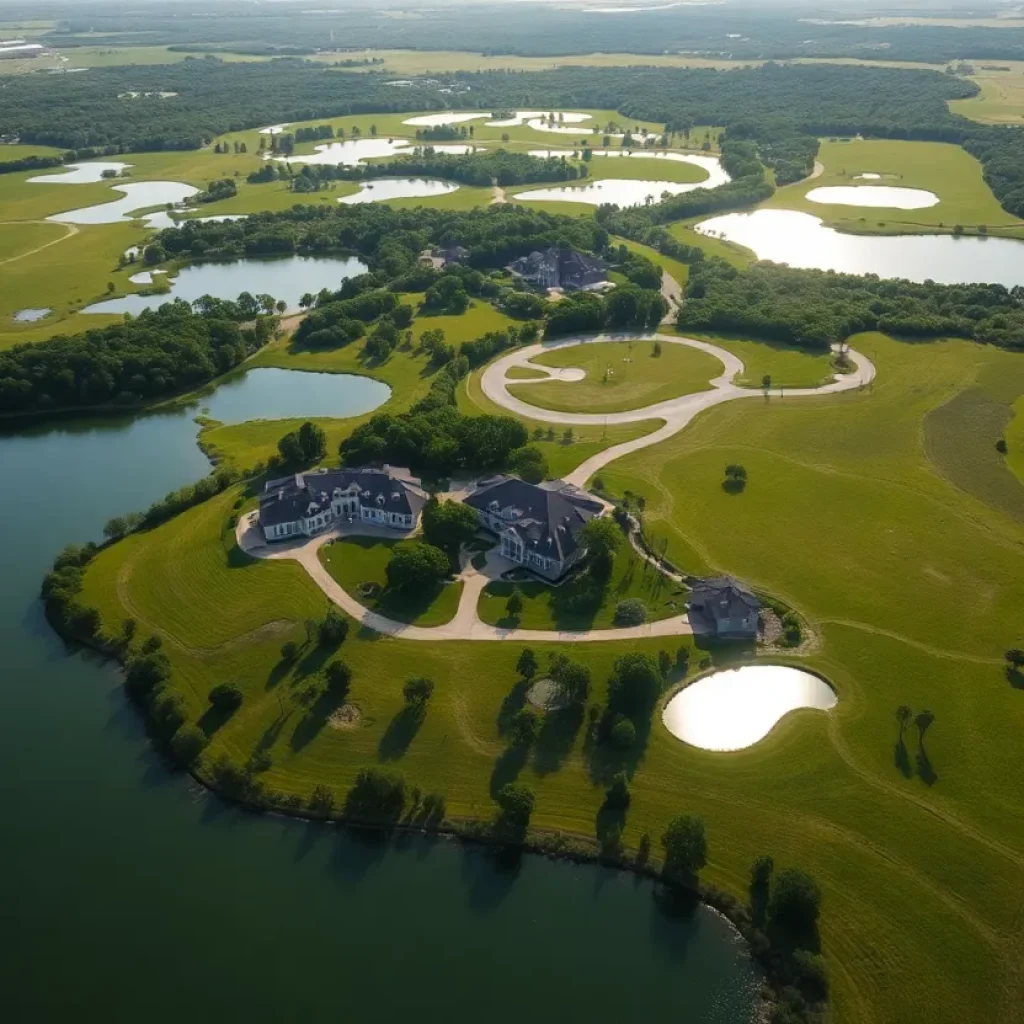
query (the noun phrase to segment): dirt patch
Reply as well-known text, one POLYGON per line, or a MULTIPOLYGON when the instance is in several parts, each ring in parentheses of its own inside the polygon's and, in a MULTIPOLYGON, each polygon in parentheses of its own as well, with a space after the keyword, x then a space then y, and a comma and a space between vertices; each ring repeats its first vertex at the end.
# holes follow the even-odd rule
POLYGON ((327 719, 329 726, 334 729, 342 731, 350 731, 358 728, 361 720, 361 711, 355 704, 347 703, 332 712, 327 719))
POLYGON ((527 700, 532 706, 542 710, 557 710, 565 706, 565 702, 557 683, 552 678, 544 677, 535 681, 525 696, 527 700))

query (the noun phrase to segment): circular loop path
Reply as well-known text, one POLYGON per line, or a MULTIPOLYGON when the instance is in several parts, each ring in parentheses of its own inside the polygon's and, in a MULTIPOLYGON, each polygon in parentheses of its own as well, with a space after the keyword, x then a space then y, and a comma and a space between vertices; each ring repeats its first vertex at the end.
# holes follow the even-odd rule
MULTIPOLYGON (((529 346, 503 355, 485 370, 480 381, 484 394, 498 405, 530 420, 569 425, 596 425, 637 422, 654 419, 664 419, 663 427, 640 437, 609 448, 591 457, 564 479, 582 488, 590 477, 607 464, 627 454, 657 444, 681 431, 699 412, 728 401, 762 397, 761 390, 736 386, 732 380, 745 369, 741 360, 727 350, 702 341, 655 333, 578 336, 529 346), (551 369, 529 363, 534 356, 560 347, 625 340, 632 338, 684 345, 709 353, 722 361, 724 372, 710 382, 710 389, 633 410, 606 414, 567 413, 538 408, 509 394, 507 383, 523 383, 522 379, 509 381, 505 373, 514 366, 546 370, 555 378, 551 369)), ((496 565, 493 552, 482 572, 466 564, 459 576, 464 588, 455 617, 447 624, 426 628, 399 622, 367 609, 332 578, 317 556, 321 546, 347 531, 343 528, 311 538, 268 547, 252 514, 241 518, 235 534, 241 549, 253 557, 269 559, 293 559, 302 565, 328 598, 364 627, 382 634, 423 641, 458 640, 517 640, 523 642, 577 642, 687 635, 693 632, 686 614, 636 626, 576 632, 502 628, 484 623, 478 618, 477 607, 482 589, 512 563, 496 565)), ((784 401, 861 389, 875 379, 874 363, 856 351, 846 350, 855 370, 819 388, 786 390, 784 401)))

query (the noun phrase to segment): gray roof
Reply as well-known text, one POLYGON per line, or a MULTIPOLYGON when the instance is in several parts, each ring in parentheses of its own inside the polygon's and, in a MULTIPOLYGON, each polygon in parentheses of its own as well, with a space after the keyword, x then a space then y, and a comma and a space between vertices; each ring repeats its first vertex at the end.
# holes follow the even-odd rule
POLYGON ((579 533, 588 521, 601 513, 603 505, 567 485, 559 489, 560 480, 546 486, 533 485, 515 477, 505 477, 483 487, 464 499, 464 503, 480 511, 491 512, 494 502, 498 512, 511 507, 516 510, 515 518, 507 521, 507 527, 516 530, 527 548, 547 557, 563 562, 579 549, 579 533))
POLYGON ((738 618, 760 609, 761 602, 748 587, 728 575, 699 580, 693 587, 688 598, 688 605, 718 618, 738 618))
POLYGON ((578 251, 553 246, 543 251, 537 250, 512 262, 508 269, 528 280, 544 278, 554 286, 581 288, 605 280, 607 268, 601 260, 578 251))
POLYGON ((264 527, 293 522, 329 507, 332 495, 336 487, 347 491, 354 483, 359 487, 360 503, 403 514, 418 514, 427 500, 419 480, 394 467, 324 470, 302 473, 267 482, 264 493, 260 497, 260 522, 264 527))

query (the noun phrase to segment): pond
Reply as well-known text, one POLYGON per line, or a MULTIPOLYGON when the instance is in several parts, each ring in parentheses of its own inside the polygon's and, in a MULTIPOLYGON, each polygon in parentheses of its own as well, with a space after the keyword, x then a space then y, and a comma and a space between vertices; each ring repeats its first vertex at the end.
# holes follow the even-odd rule
POLYGON ((715 672, 696 681, 677 693, 667 704, 663 713, 663 722, 672 735, 694 746, 713 751, 731 751, 746 748, 764 738, 785 714, 801 708, 828 710, 837 704, 835 692, 820 678, 810 673, 786 666, 768 665, 749 665, 734 669, 715 672))
POLYGON ((148 228, 155 230, 180 227, 185 221, 206 222, 226 222, 244 220, 249 215, 245 214, 229 215, 225 214, 194 217, 184 216, 186 210, 179 208, 173 214, 163 210, 144 215, 142 219, 148 228))
POLYGON ((356 257, 348 256, 317 257, 296 255, 282 258, 253 258, 222 262, 206 261, 185 266, 169 281, 170 291, 152 295, 133 294, 97 302, 80 310, 82 314, 136 314, 180 298, 192 302, 206 295, 216 298, 235 300, 244 290, 254 295, 268 294, 287 303, 289 311, 297 310, 302 296, 307 293, 315 294, 324 288, 336 290, 344 279, 366 272, 366 265, 356 257))
POLYGON ((665 192, 674 195, 686 193, 697 188, 708 187, 706 182, 696 183, 681 183, 666 181, 635 179, 600 179, 581 185, 559 186, 530 190, 516 193, 515 200, 574 202, 588 203, 592 205, 613 204, 623 207, 645 205, 648 201, 657 203, 665 192))
MULTIPOLYGON (((414 127, 438 127, 459 124, 489 116, 485 112, 445 112, 419 115, 403 120, 402 124, 414 127)), ((513 121, 507 123, 517 123, 513 121)))
POLYGON ((751 249, 759 258, 800 268, 814 268, 856 274, 875 274, 884 278, 903 278, 920 282, 930 279, 942 284, 995 283, 1010 287, 1024 284, 1024 242, 996 237, 955 237, 949 234, 913 235, 867 235, 840 233, 810 214, 792 211, 763 209, 747 213, 734 213, 711 218, 696 225, 697 232, 726 239, 751 249))
POLYGON ((408 139, 394 138, 362 138, 316 145, 314 153, 284 157, 269 157, 277 161, 295 164, 330 165, 354 166, 364 160, 389 157, 399 155, 410 147, 411 143, 408 139))
POLYGON ((130 183, 111 186, 124 195, 121 199, 52 215, 47 220, 75 224, 108 224, 128 221, 132 212, 150 207, 180 203, 198 192, 197 188, 181 182, 157 181, 130 183))
POLYGON ((513 126, 540 119, 549 119, 553 114, 559 123, 570 124, 577 124, 592 119, 591 115, 578 112, 554 111, 515 111, 513 117, 507 119, 486 121, 486 125, 492 127, 502 127, 513 126))
POLYGON ((806 193, 805 199, 817 203, 854 206, 870 208, 890 208, 907 210, 922 209, 939 204, 939 197, 931 192, 919 189, 890 186, 824 186, 815 188, 806 193))
MULTIPOLYGON (((665 1015, 669 1007, 684 1007, 688 1024, 753 1024, 758 977, 737 935, 720 916, 702 907, 672 918, 659 909, 650 882, 596 868, 527 857, 508 867, 477 849, 415 839, 387 845, 334 828, 241 813, 210 797, 154 754, 111 666, 93 656, 68 651, 43 619, 38 583, 63 545, 100 538, 107 518, 140 509, 207 472, 209 464, 196 446, 192 410, 159 415, 79 420, 0 437, 0 464, 19 487, 19 500, 0 503, 0 530, 10 539, 0 580, 0 638, 5 670, 0 676, 0 755, 7 821, 0 857, 6 877, 5 918, 17 925, 17 939, 5 954, 4 1006, 9 1020, 72 1020, 86 1007, 111 1006, 111 949, 117 949, 116 1011, 108 1016, 165 1024, 193 1018, 255 1021, 335 1020, 341 1003, 353 1018, 391 1021, 452 1015, 450 993, 491 1024, 548 1023, 574 1018, 601 1024, 665 1015), (510 963, 530 984, 507 985, 510 963), (53 501, 54 480, 74 501, 53 501), (333 980, 296 987, 297 977, 333 980), (61 984, 53 984, 53 963, 60 963, 61 984), (614 972, 593 967, 614 962, 614 972)), ((244 416, 266 416, 269 410, 254 401, 244 416)))
POLYGON ((459 185, 438 179, 418 178, 376 178, 372 180, 360 183, 360 192, 337 199, 340 204, 352 205, 402 198, 437 196, 457 191, 459 185))
POLYGON ((27 179, 28 183, 55 184, 77 184, 96 183, 104 180, 103 171, 113 171, 119 174, 124 170, 134 165, 125 163, 96 161, 96 162, 66 164, 69 169, 65 172, 35 176, 27 179))
POLYGON ((48 314, 52 312, 52 308, 25 308, 15 312, 12 318, 15 323, 29 323, 36 322, 45 318, 48 314))
MULTIPOLYGON (((732 180, 722 166, 720 160, 716 157, 667 151, 661 151, 641 149, 633 150, 607 150, 591 146, 592 157, 643 159, 653 159, 671 162, 687 163, 702 169, 707 175, 707 179, 700 182, 698 187, 713 188, 727 183, 732 180)), ((529 155, 544 158, 570 156, 581 151, 565 149, 540 149, 529 151, 529 155)))

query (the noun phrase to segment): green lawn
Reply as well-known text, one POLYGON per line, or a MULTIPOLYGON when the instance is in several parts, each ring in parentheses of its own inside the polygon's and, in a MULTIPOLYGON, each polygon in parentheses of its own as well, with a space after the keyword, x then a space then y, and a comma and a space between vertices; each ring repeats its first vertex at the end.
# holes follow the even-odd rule
POLYGON ((441 584, 431 592, 411 597, 386 590, 386 568, 394 546, 399 541, 365 537, 345 537, 320 548, 319 558, 334 580, 367 607, 399 621, 422 626, 437 626, 449 622, 456 614, 463 587, 461 580, 441 584), (377 596, 363 596, 358 588, 364 584, 373 584, 377 590, 377 596))
POLYGON ((841 229, 874 233, 897 233, 916 230, 951 229, 955 225, 1024 228, 1024 223, 1004 211, 984 180, 980 163, 959 146, 943 143, 881 140, 822 141, 818 159, 826 169, 819 178, 800 182, 780 189, 763 206, 801 210, 812 214, 841 229), (868 209, 809 201, 804 196, 814 188, 832 185, 887 185, 927 190, 937 195, 941 201, 932 207, 916 210, 868 209), (866 172, 882 174, 879 181, 866 181, 855 177, 866 172))
POLYGON ((1012 409, 1013 415, 1005 430, 1005 436, 1008 446, 1008 452, 1006 458, 1007 464, 1021 482, 1024 483, 1024 395, 1013 402, 1012 409))
POLYGON ((683 614, 685 610, 685 589, 649 566, 625 543, 616 556, 612 575, 603 591, 591 589, 584 574, 572 574, 558 587, 534 580, 490 583, 483 591, 478 608, 479 617, 485 622, 504 627, 556 630, 583 630, 615 627, 615 609, 618 602, 629 599, 641 599, 648 608, 648 622, 683 614), (524 597, 524 609, 518 620, 510 618, 506 610, 507 599, 516 585, 524 597))
POLYGON ((612 242, 623 245, 632 251, 644 256, 660 266, 685 289, 689 274, 689 269, 688 265, 665 255, 653 248, 618 236, 613 236, 612 242))
POLYGON ((723 366, 715 357, 690 347, 669 343, 660 343, 661 354, 655 357, 655 341, 633 341, 578 345, 546 352, 534 357, 533 362, 547 366, 582 368, 587 376, 581 381, 549 381, 509 385, 510 393, 539 407, 559 411, 605 413, 635 409, 708 388, 710 380, 722 374, 723 366))
MULTIPOLYGON (((703 235, 693 230, 693 225, 696 221, 678 222, 669 223, 666 227, 672 236, 684 244, 701 248, 707 256, 722 259, 738 269, 745 269, 757 259, 751 251, 735 243, 703 235)), ((707 218, 697 218, 698 221, 707 218)))

